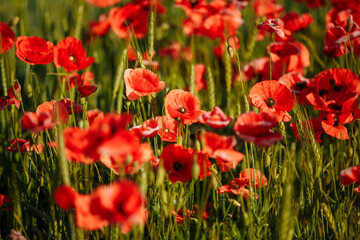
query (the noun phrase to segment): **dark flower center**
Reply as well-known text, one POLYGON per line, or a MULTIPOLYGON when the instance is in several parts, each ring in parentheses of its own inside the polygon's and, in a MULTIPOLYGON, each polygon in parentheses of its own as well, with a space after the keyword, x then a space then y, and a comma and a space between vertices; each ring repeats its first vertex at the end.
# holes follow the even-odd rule
POLYGON ((333 117, 334 122, 333 126, 339 126, 339 121, 338 117, 333 117))
POLYGON ((330 83, 333 87, 335 84, 335 79, 331 78, 333 79, 330 79, 330 83))
POLYGON ((179 112, 183 114, 187 112, 187 109, 184 107, 180 107, 178 110, 179 112))
POLYGON ((342 88, 342 86, 340 85, 335 85, 333 88, 333 90, 339 92, 342 88))
POLYGON ((198 3, 198 1, 196 0, 190 0, 190 4, 192 8, 196 6, 198 3))
POLYGON ((69 56, 69 60, 73 62, 76 62, 76 60, 74 56, 70 54, 69 56))
POLYGON ((127 19, 123 21, 122 26, 124 28, 125 28, 131 25, 132 24, 132 20, 131 19, 127 19))
POLYGON ((177 162, 176 161, 173 165, 173 169, 176 171, 179 171, 183 166, 181 163, 177 162))
POLYGON ((319 91, 319 95, 321 96, 329 93, 328 92, 326 89, 323 89, 319 91))
POLYGON ((329 104, 329 108, 331 108, 331 109, 340 111, 342 108, 341 106, 333 103, 331 104, 329 104))
POLYGON ((307 84, 306 81, 300 81, 302 82, 297 82, 295 85, 297 89, 302 90, 305 88, 306 88, 307 84))
POLYGON ((276 104, 276 100, 274 98, 270 97, 266 99, 266 103, 268 107, 274 107, 276 104))

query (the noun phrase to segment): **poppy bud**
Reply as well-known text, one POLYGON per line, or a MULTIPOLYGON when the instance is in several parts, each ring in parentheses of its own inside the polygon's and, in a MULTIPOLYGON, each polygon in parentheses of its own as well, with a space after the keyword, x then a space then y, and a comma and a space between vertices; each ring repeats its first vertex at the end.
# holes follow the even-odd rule
POLYGON ((350 32, 353 27, 353 16, 351 15, 350 15, 348 20, 347 18, 347 27, 346 25, 347 32, 350 32))
POLYGON ((8 25, 11 27, 13 27, 17 25, 19 21, 19 17, 17 16, 14 17, 10 20, 8 25))
POLYGON ((25 92, 28 98, 31 98, 33 95, 33 90, 31 85, 29 84, 27 84, 25 88, 25 92))
POLYGON ((196 151, 199 152, 201 151, 201 145, 199 140, 197 140, 195 141, 196 151))
POLYGON ((234 199, 230 199, 230 202, 233 203, 234 206, 240 207, 241 205, 239 202, 234 199))
POLYGON ((194 161, 192 169, 192 175, 194 180, 197 180, 199 177, 201 169, 199 164, 197 160, 197 155, 194 155, 194 161))
POLYGON ((161 205, 166 205, 168 202, 167 194, 166 190, 165 190, 162 188, 161 187, 160 194, 160 199, 163 204, 161 205))
POLYGON ((229 45, 228 47, 227 45, 227 51, 231 58, 233 58, 234 54, 234 52, 233 48, 229 45))
POLYGON ((214 175, 210 175, 210 178, 211 186, 214 190, 218 189, 218 184, 215 176, 214 175))
POLYGON ((163 166, 163 162, 161 161, 160 161, 158 170, 157 174, 157 178, 156 185, 159 186, 163 183, 165 175, 165 170, 163 166))

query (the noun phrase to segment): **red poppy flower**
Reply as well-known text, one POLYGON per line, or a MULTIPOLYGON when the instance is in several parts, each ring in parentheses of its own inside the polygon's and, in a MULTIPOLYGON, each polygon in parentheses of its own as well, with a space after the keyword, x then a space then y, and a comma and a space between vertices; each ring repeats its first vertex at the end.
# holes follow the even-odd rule
POLYGON ((58 205, 65 210, 75 207, 76 217, 76 221, 77 227, 89 230, 96 230, 112 224, 122 224, 123 229, 130 230, 131 226, 135 224, 143 224, 146 220, 146 211, 144 207, 144 199, 138 186, 134 183, 127 180, 120 180, 107 186, 103 185, 94 190, 90 195, 82 195, 77 193, 68 186, 62 186, 55 191, 55 200, 58 205))
POLYGON ((90 164, 97 160, 98 160, 99 156, 100 155, 98 155, 94 157, 94 155, 89 156, 87 149, 91 149, 96 148, 96 143, 90 142, 88 136, 88 131, 80 128, 68 128, 63 131, 65 143, 65 152, 66 158, 70 161, 82 163, 90 164))
POLYGON ((8 96, 2 97, 0 97, 0 111, 9 106, 14 104, 18 110, 20 107, 20 101, 16 98, 21 98, 21 93, 20 95, 21 87, 17 82, 16 84, 10 87, 8 91, 8 96))
POLYGON ((97 85, 93 84, 89 85, 84 85, 77 88, 77 89, 80 94, 80 98, 88 97, 89 96, 93 93, 96 92, 97 88, 97 85))
POLYGON ((355 182, 358 184, 360 184, 360 165, 356 165, 358 166, 354 166, 341 171, 340 174, 340 180, 343 185, 347 186, 355 182))
POLYGON ((100 8, 106 8, 121 2, 121 0, 86 0, 87 3, 88 1, 88 3, 100 8))
MULTIPOLYGON (((323 126, 322 128, 321 122, 320 120, 316 118, 311 118, 313 119, 309 119, 302 122, 303 129, 306 131, 312 131, 314 135, 315 141, 322 144, 321 135, 324 131, 323 126)), ((290 125, 297 139, 300 141, 302 140, 299 134, 296 122, 292 122, 290 125)), ((311 140, 309 139, 308 139, 309 141, 311 140)))
POLYGON ((55 202, 59 205, 60 208, 66 211, 70 209, 75 207, 75 199, 78 195, 78 193, 73 189, 71 187, 66 185, 62 185, 55 190, 54 194, 54 198, 55 202))
POLYGON ((180 132, 178 133, 179 129, 178 128, 178 121, 175 120, 166 116, 158 116, 154 119, 157 121, 158 126, 160 126, 160 130, 157 133, 163 141, 170 142, 177 142, 177 135, 179 134, 181 135, 184 133, 180 132))
POLYGON ((52 62, 54 57, 54 44, 51 42, 35 36, 28 37, 24 36, 19 36, 16 41, 16 56, 23 61, 32 65, 39 64, 48 64, 52 62))
POLYGON ((111 25, 106 15, 107 14, 101 14, 98 21, 94 21, 90 22, 90 34, 97 36, 104 36, 109 30, 111 26, 111 25))
POLYGON ((58 102, 58 101, 53 100, 50 102, 45 102, 39 105, 36 110, 36 114, 38 114, 38 115, 43 112, 49 113, 52 117, 54 121, 54 123, 59 124, 66 124, 69 118, 69 113, 66 107, 62 102, 58 102))
POLYGON ((210 126, 216 129, 219 129, 224 127, 228 125, 234 119, 231 117, 227 117, 225 114, 219 107, 215 106, 212 111, 213 112, 206 112, 201 115, 200 116, 198 120, 202 123, 210 126))
MULTIPOLYGON (((2 194, 0 194, 0 208, 3 205, 7 204, 13 201, 14 200, 10 197, 6 195, 2 194)), ((1 208, 1 210, 8 212, 13 210, 13 207, 10 207, 6 208, 1 208)))
POLYGON ((156 135, 161 128, 162 127, 158 125, 158 121, 154 119, 148 119, 141 125, 135 126, 128 130, 131 131, 136 134, 139 138, 148 137, 152 137, 156 136, 156 135))
POLYGON ((278 79, 279 82, 283 84, 288 88, 296 95, 296 100, 299 104, 308 105, 311 103, 306 99, 306 95, 313 90, 309 86, 313 80, 314 79, 309 79, 304 77, 301 73, 295 72, 289 72, 278 79))
POLYGON ((166 56, 170 56, 174 59, 180 59, 182 55, 181 46, 178 42, 173 42, 171 45, 165 48, 159 50, 159 55, 166 56))
POLYGON ((64 104, 70 115, 73 113, 75 114, 83 112, 83 109, 81 104, 78 104, 68 98, 65 98, 60 101, 60 102, 64 104))
POLYGON ((194 154, 197 154, 197 159, 200 166, 200 178, 207 176, 211 173, 208 168, 212 165, 206 158, 204 154, 198 154, 191 148, 187 149, 181 145, 177 144, 173 144, 165 147, 160 157, 164 163, 165 171, 169 172, 168 176, 169 180, 173 183, 177 181, 186 182, 192 179, 192 171, 194 159, 194 154))
POLYGON ((254 0, 253 3, 253 7, 255 12, 257 16, 261 17, 265 16, 268 18, 277 18, 282 13, 283 9, 284 9, 282 5, 279 4, 278 5, 276 0, 254 0))
POLYGON ((276 116, 277 121, 286 122, 290 121, 291 117, 287 111, 291 111, 294 104, 294 100, 293 96, 290 91, 286 86, 282 84, 277 81, 267 80, 269 81, 263 81, 258 83, 254 85, 250 91, 249 95, 250 103, 254 106, 260 108, 260 112, 268 112, 276 116))
POLYGON ((275 142, 280 141, 284 138, 281 134, 270 131, 275 125, 276 127, 277 122, 276 118, 272 115, 266 112, 261 113, 259 114, 254 112, 250 112, 246 113, 240 115, 237 120, 233 128, 238 137, 248 142, 254 142, 254 144, 260 146, 267 147, 271 146, 275 142))
POLYGON ((207 82, 205 78, 204 77, 206 69, 205 65, 203 64, 195 64, 195 81, 197 92, 198 92, 202 89, 208 90, 207 89, 207 82))
POLYGON ((264 22, 260 22, 257 26, 258 31, 259 30, 263 30, 269 32, 274 32, 280 37, 284 37, 285 35, 283 30, 282 29, 283 25, 280 19, 268 19, 264 22))
MULTIPOLYGON (((251 183, 255 185, 256 187, 257 188, 262 187, 267 185, 267 180, 265 176, 261 174, 262 173, 258 170, 250 168, 248 168, 241 172, 239 178, 230 181, 230 185, 225 185, 221 186, 218 190, 218 194, 221 194, 226 192, 228 193, 232 193, 236 195, 242 195, 245 199, 249 199, 250 197, 250 191, 244 186, 249 186, 250 184, 250 180, 251 178, 251 183), (255 178, 254 175, 254 171, 255 173, 255 178)), ((258 194, 254 197, 259 198, 258 194)))
POLYGON ((73 37, 67 37, 60 41, 54 50, 54 63, 56 67, 64 67, 67 72, 75 71, 85 69, 91 65, 94 61, 94 57, 86 57, 86 52, 82 45, 82 42, 73 37))
POLYGON ((238 163, 244 158, 244 154, 238 152, 233 149, 237 142, 234 136, 221 136, 215 133, 211 132, 207 132, 203 135, 199 135, 200 140, 203 142, 204 146, 201 152, 216 160, 216 162, 222 172, 226 172, 231 169, 235 169, 238 163))
POLYGON ((89 110, 86 112, 90 127, 92 125, 94 121, 99 121, 104 118, 104 114, 101 110, 97 109, 92 109, 94 110, 89 110))
POLYGON ((111 25, 112 30, 114 31, 116 35, 123 39, 129 37, 129 31, 134 31, 136 38, 144 38, 147 32, 147 24, 148 20, 149 12, 148 10, 144 10, 140 4, 135 4, 129 3, 120 8, 118 7, 112 8, 109 13, 109 21, 111 25))
POLYGON ((126 153, 110 156, 106 154, 105 155, 101 155, 100 160, 104 165, 112 170, 115 174, 119 174, 119 170, 124 170, 125 174, 135 174, 142 167, 143 163, 148 162, 153 162, 155 158, 151 146, 147 143, 142 143, 141 145, 135 148, 130 148, 126 153))
POLYGON ((197 122, 200 115, 205 112, 201 109, 201 103, 199 99, 193 94, 189 92, 180 89, 176 89, 169 92, 165 99, 165 108, 167 116, 172 118, 176 118, 180 117, 180 121, 184 124, 191 124, 197 122))
POLYGON ((88 85, 92 84, 89 82, 94 79, 94 76, 92 72, 87 71, 80 75, 77 73, 73 73, 68 77, 62 77, 61 80, 66 81, 65 84, 66 89, 68 92, 69 88, 69 84, 70 86, 70 88, 74 88, 75 86, 80 87, 78 86, 88 85))
POLYGON ((298 2, 305 2, 307 3, 307 7, 310 8, 316 8, 322 6, 324 6, 326 4, 325 0, 295 0, 298 2))
POLYGON ((15 35, 11 28, 10 29, 9 25, 4 22, 1 22, 0 20, 0 31, 1 41, 0 54, 3 54, 7 52, 11 49, 15 42, 15 35))
POLYGON ((34 150, 37 154, 40 154, 42 152, 43 148, 41 144, 36 145, 34 144, 32 145, 32 149, 31 148, 30 142, 29 140, 21 139, 8 139, 7 141, 13 146, 11 147, 6 147, 7 150, 11 152, 20 152, 22 153, 32 151, 30 150, 34 150))
POLYGON ((22 124, 22 129, 27 130, 29 130, 31 133, 36 134, 40 132, 53 127, 53 120, 52 115, 46 112, 42 112, 38 114, 31 112, 25 112, 24 116, 23 116, 21 124, 22 124))
POLYGON ((139 68, 135 69, 127 69, 124 74, 124 77, 126 89, 126 95, 129 100, 132 101, 136 100, 141 97, 156 93, 162 90, 165 86, 165 82, 159 80, 158 76, 150 70, 139 68))
POLYGON ((292 33, 299 31, 304 29, 313 22, 313 19, 311 15, 307 13, 302 14, 300 15, 294 12, 288 12, 282 19, 284 23, 284 28, 288 30, 292 33))
POLYGON ((322 120, 321 124, 325 132, 329 135, 333 137, 335 137, 341 140, 345 140, 349 139, 348 132, 346 128, 343 124, 346 124, 352 121, 353 119, 351 112, 344 112, 346 113, 338 114, 330 113, 326 114, 326 120, 322 120))
POLYGON ((272 61, 278 61, 282 62, 282 64, 286 66, 286 72, 296 71, 300 73, 303 72, 303 69, 310 66, 310 54, 306 46, 300 43, 296 42, 290 42, 276 42, 271 44, 270 49, 272 53, 271 58, 272 61))

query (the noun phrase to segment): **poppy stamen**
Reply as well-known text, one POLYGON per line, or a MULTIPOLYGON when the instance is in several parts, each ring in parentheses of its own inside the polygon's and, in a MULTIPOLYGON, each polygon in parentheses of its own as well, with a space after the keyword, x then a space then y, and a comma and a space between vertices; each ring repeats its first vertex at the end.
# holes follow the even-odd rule
POLYGON ((305 87, 306 89, 307 83, 306 81, 300 81, 302 82, 297 82, 296 84, 296 88, 300 90, 303 90, 305 87))
POLYGON ((179 112, 183 114, 187 112, 187 109, 184 107, 180 107, 178 110, 179 112))
POLYGON ((271 97, 270 97, 266 99, 266 103, 268 107, 274 107, 276 104, 276 99, 275 99, 271 97))
POLYGON ((342 87, 341 85, 335 85, 333 88, 333 90, 338 92, 339 91, 343 88, 342 87))
POLYGON ((164 128, 164 132, 169 133, 170 131, 170 130, 166 128, 165 130, 164 128))
POLYGON ((333 87, 335 84, 335 79, 331 78, 330 81, 330 83, 333 87))
POLYGON ((69 55, 69 60, 73 62, 76 62, 76 60, 74 56, 73 55, 69 55))
POLYGON ((177 162, 176 161, 173 165, 173 169, 176 171, 179 171, 183 166, 181 163, 177 162))

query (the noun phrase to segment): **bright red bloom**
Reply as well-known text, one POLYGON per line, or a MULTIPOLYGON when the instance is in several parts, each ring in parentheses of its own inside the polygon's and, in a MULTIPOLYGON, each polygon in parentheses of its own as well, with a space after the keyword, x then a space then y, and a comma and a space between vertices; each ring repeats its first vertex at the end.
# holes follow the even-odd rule
POLYGON ((60 102, 64 104, 70 115, 73 113, 75 114, 83 112, 83 109, 81 104, 77 104, 76 102, 69 99, 70 98, 65 98, 60 101, 60 102))
POLYGON ((181 46, 178 42, 173 42, 171 45, 165 48, 159 50, 159 54, 163 56, 168 56, 168 55, 175 59, 177 59, 181 58, 182 55, 181 46))
POLYGON ((284 9, 282 5, 279 4, 278 5, 276 0, 254 0, 253 3, 253 7, 255 12, 257 16, 261 17, 265 16, 268 18, 277 18, 282 13, 283 9, 284 9))
POLYGON ((90 127, 92 125, 94 121, 99 121, 104 118, 104 114, 101 110, 97 109, 92 109, 94 110, 89 110, 86 112, 90 127))
POLYGON ((28 37, 24 36, 19 36, 16 41, 16 54, 20 60, 21 60, 32 65, 39 64, 48 64, 52 62, 54 57, 54 44, 51 42, 35 36, 28 37))
POLYGON ((93 84, 89 85, 84 85, 77 88, 77 89, 80 94, 80 98, 88 97, 89 96, 93 93, 97 91, 97 85, 93 84))
POLYGON ((303 72, 303 68, 310 67, 310 54, 306 46, 300 43, 296 42, 290 42, 276 42, 271 44, 270 49, 272 53, 271 56, 271 60, 276 62, 279 61, 286 67, 286 73, 294 71, 301 73, 303 72))
POLYGON ((200 116, 198 120, 199 120, 199 122, 210 126, 216 129, 219 129, 224 127, 228 125, 234 119, 231 117, 227 117, 225 114, 219 107, 215 106, 212 111, 213 112, 206 112, 201 115, 200 116))
MULTIPOLYGON (((230 181, 230 185, 225 185, 221 186, 218 190, 218 194, 221 194, 226 192, 228 193, 232 193, 236 195, 242 195, 245 199, 249 199, 250 197, 250 191, 244 186, 250 186, 250 182, 256 186, 256 188, 263 187, 267 185, 267 180, 265 176, 258 170, 250 168, 248 168, 241 172, 239 178, 230 181), (255 173, 255 178, 254 175, 254 171, 255 173)), ((258 194, 254 197, 259 198, 258 194)))
POLYGON ((238 152, 233 149, 237 142, 234 136, 221 136, 215 133, 211 132, 206 132, 203 138, 201 134, 199 137, 203 142, 204 146, 201 152, 216 160, 216 162, 222 172, 226 172, 231 169, 235 169, 238 163, 244 158, 244 154, 238 152))
POLYGON ((66 158, 70 161, 90 164, 97 160, 101 156, 95 157, 93 158, 94 155, 88 156, 90 154, 87 154, 87 149, 97 147, 93 145, 92 145, 88 138, 88 133, 86 130, 79 128, 68 128, 63 131, 65 143, 65 152, 66 158))
POLYGON ((205 65, 203 64, 195 64, 195 81, 197 92, 198 92, 202 89, 208 90, 207 89, 207 82, 205 78, 204 77, 206 69, 205 65))
POLYGON ((1 41, 0 54, 3 54, 7 52, 11 49, 15 42, 15 35, 14 33, 7 23, 3 22, 0 21, 0 33, 1 41))
POLYGON ((120 8, 118 7, 112 8, 109 13, 109 21, 111 25, 112 30, 114 31, 116 35, 123 39, 129 37, 129 31, 134 31, 136 38, 144 38, 147 32, 147 25, 149 13, 147 9, 142 8, 141 4, 135 4, 129 3, 120 8))
POLYGON ((36 134, 40 132, 53 127, 53 120, 52 115, 46 112, 42 112, 38 114, 31 112, 26 112, 23 117, 21 123, 23 131, 24 130, 29 130, 31 133, 36 134))
POLYGON ((165 147, 160 157, 164 163, 164 168, 166 172, 169 172, 168 176, 169 180, 173 183, 177 181, 186 182, 192 180, 192 171, 194 160, 194 155, 197 154, 197 160, 200 166, 200 178, 203 178, 211 174, 209 168, 211 164, 206 157, 202 153, 198 154, 191 148, 187 149, 181 145, 177 144, 173 144, 165 147), (205 164, 206 168, 203 168, 205 164))
POLYGON ((8 91, 8 96, 2 97, 0 97, 0 111, 9 106, 13 104, 15 105, 18 110, 20 107, 20 101, 16 98, 21 98, 21 87, 17 82, 15 85, 10 87, 8 91))
POLYGON ((126 89, 126 94, 127 98, 131 101, 137 100, 138 98, 156 93, 162 90, 165 86, 165 82, 159 80, 158 76, 150 70, 139 68, 135 69, 127 69, 124 74, 124 77, 126 89))
POLYGON ((54 50, 54 63, 56 67, 64 67, 67 72, 81 70, 85 69, 91 65, 94 61, 94 57, 86 57, 86 52, 82 45, 81 41, 73 37, 67 37, 60 41, 57 45, 54 50))
POLYGON ((193 94, 189 92, 180 89, 176 89, 169 92, 165 99, 165 108, 167 116, 172 118, 176 118, 180 117, 180 121, 184 124, 191 124, 197 122, 200 115, 205 112, 201 109, 201 103, 199 99, 193 94))
POLYGON ((360 165, 356 165, 358 166, 354 166, 341 171, 339 176, 340 180, 343 185, 347 186, 355 182, 358 184, 360 184, 360 165))
POLYGON ((260 22, 257 26, 258 31, 259 30, 263 30, 269 32, 274 32, 280 37, 284 37, 285 35, 283 29, 282 31, 283 26, 281 20, 279 19, 268 19, 264 22, 260 22))
POLYGON ((87 3, 88 1, 88 3, 100 8, 106 8, 121 2, 121 0, 85 0, 87 3))
POLYGON ((77 193, 68 186, 61 186, 56 190, 54 195, 56 203, 65 210, 75 207, 77 227, 89 230, 95 230, 100 229, 111 224, 121 224, 123 228, 123 232, 127 232, 133 224, 143 224, 146 220, 146 211, 144 207, 145 200, 140 191, 139 187, 134 183, 127 180, 120 180, 107 186, 103 185, 94 190, 90 195, 82 195, 77 193))
MULTIPOLYGON (((316 118, 311 118, 313 119, 309 119, 302 122, 302 125, 305 132, 309 131, 312 131, 316 142, 322 143, 321 136, 321 135, 324 131, 323 126, 322 128, 321 122, 320 120, 316 118)), ((290 125, 297 139, 300 141, 302 140, 299 134, 296 122, 292 122, 290 125)), ((306 135, 301 137, 309 136, 305 133, 305 134, 306 135)), ((309 141, 310 141, 310 139, 306 139, 309 141)))
POLYGON ((349 139, 348 132, 346 128, 343 124, 346 124, 352 121, 353 119, 351 112, 344 112, 346 113, 338 114, 330 113, 326 114, 327 119, 326 120, 322 120, 321 124, 325 132, 329 135, 337 138, 341 140, 345 140, 349 139))
POLYGON ((101 14, 98 21, 94 21, 90 22, 90 34, 97 36, 104 36, 110 29, 111 25, 106 15, 107 14, 101 14))
POLYGON ((286 86, 286 87, 290 89, 292 93, 296 95, 296 101, 300 104, 309 105, 310 103, 306 98, 307 94, 313 90, 307 85, 311 85, 312 79, 305 78, 301 73, 295 72, 290 72, 278 78, 278 81, 286 86))
POLYGON ((313 22, 313 19, 311 15, 307 13, 302 14, 300 15, 294 12, 288 12, 282 19, 284 23, 284 29, 286 29, 293 33, 304 29, 313 22))
POLYGON ((49 113, 52 117, 54 121, 54 123, 59 124, 66 124, 69 118, 69 113, 66 107, 62 102, 58 102, 58 101, 53 100, 50 102, 45 102, 39 105, 36 110, 36 114, 39 114, 43 112, 49 113))
POLYGON ((100 156, 100 160, 104 165, 112 170, 115 174, 119 174, 119 170, 123 170, 127 174, 135 174, 141 167, 143 163, 147 162, 151 162, 155 159, 151 146, 147 143, 143 143, 139 145, 141 146, 136 145, 136 147, 132 148, 129 147, 128 151, 124 153, 116 155, 110 156, 106 154, 100 156))
POLYGON ((141 125, 135 126, 128 130, 131 131, 135 134, 140 138, 147 137, 152 137, 156 136, 156 135, 161 128, 162 127, 158 125, 158 121, 154 119, 148 119, 141 125))
POLYGON ((160 130, 157 133, 163 141, 172 142, 177 142, 177 134, 182 135, 182 132, 178 133, 179 129, 178 128, 178 121, 175 120, 166 116, 158 116, 154 119, 157 121, 158 126, 160 126, 160 130))
POLYGON ((310 8, 316 8, 322 6, 324 6, 326 4, 325 0, 295 0, 298 2, 305 2, 307 3, 307 7, 310 8))
POLYGON ((294 104, 294 100, 293 96, 290 91, 286 86, 282 84, 277 81, 267 80, 269 81, 263 81, 258 83, 254 85, 250 91, 249 95, 250 103, 254 106, 260 108, 261 112, 268 112, 276 116, 277 121, 286 122, 290 121, 291 117, 288 112, 292 110, 294 104))
POLYGON ((6 195, 2 194, 0 194, 0 208, 2 210, 8 212, 13 210, 13 207, 9 207, 4 209, 2 208, 1 207, 2 205, 12 202, 13 200, 12 198, 6 195))
MULTIPOLYGON (((239 79, 247 81, 255 77, 255 73, 260 75, 260 80, 265 80, 270 79, 269 72, 269 57, 260 57, 262 58, 255 59, 245 64, 244 68, 243 68, 241 76, 244 79, 239 79)), ((279 79, 283 74, 283 62, 281 61, 272 61, 272 65, 273 69, 272 74, 272 79, 275 80, 279 79)))
POLYGON ((281 134, 271 131, 271 128, 275 127, 277 123, 276 118, 272 114, 265 112, 259 114, 255 112, 245 113, 240 115, 237 120, 233 128, 238 137, 248 142, 254 142, 254 144, 260 146, 267 147, 271 146, 275 142, 280 141, 284 138, 281 134))
POLYGON ((32 149, 31 148, 30 142, 29 140, 21 139, 8 139, 7 141, 13 146, 11 147, 6 147, 7 150, 11 152, 20 152, 22 153, 32 151, 30 150, 34 150, 37 154, 40 154, 42 152, 43 148, 41 144, 36 145, 34 144, 32 145, 32 149))
POLYGON ((87 71, 82 74, 74 73, 70 74, 70 76, 60 78, 64 81, 66 81, 65 83, 65 87, 68 92, 69 88, 69 84, 70 86, 70 88, 74 88, 75 86, 79 87, 84 85, 88 85, 92 84, 89 82, 94 79, 94 76, 92 72, 87 71))

